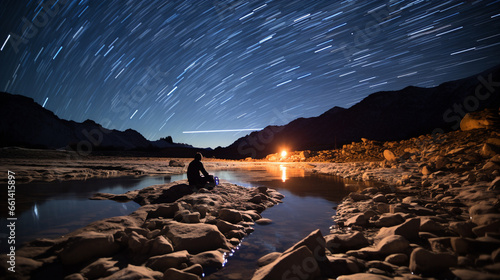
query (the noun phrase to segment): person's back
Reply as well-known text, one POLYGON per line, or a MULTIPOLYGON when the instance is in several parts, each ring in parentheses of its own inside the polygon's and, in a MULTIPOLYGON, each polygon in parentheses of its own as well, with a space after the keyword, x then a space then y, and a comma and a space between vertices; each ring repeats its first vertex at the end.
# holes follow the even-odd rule
POLYGON ((199 153, 198 152, 195 156, 194 160, 190 163, 187 170, 187 174, 188 180, 190 185, 197 185, 202 186, 206 183, 211 181, 211 177, 205 169, 201 161, 202 157, 203 156, 199 153), (200 174, 200 171, 204 176, 203 178, 200 174))

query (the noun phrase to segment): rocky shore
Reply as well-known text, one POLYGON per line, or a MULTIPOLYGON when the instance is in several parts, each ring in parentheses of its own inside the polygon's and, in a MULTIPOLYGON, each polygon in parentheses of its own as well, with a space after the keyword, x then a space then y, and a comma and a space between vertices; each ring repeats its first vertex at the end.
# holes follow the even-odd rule
POLYGON ((7 258, 4 254, 1 258, 0 278, 5 279, 186 279, 200 279, 205 273, 222 268, 226 260, 226 256, 238 247, 242 239, 254 230, 252 226, 262 218, 260 213, 269 207, 281 202, 283 195, 274 190, 265 187, 247 188, 224 182, 212 190, 203 188, 194 190, 184 180, 168 184, 152 186, 141 190, 127 193, 122 195, 98 194, 93 199, 111 199, 119 201, 133 200, 144 206, 127 216, 114 217, 95 222, 66 236, 56 239, 39 239, 31 242, 16 252, 16 274, 7 271, 7 258))
POLYGON ((360 142, 346 145, 340 150, 319 152, 314 155, 308 152, 291 154, 297 158, 311 156, 314 161, 321 154, 322 159, 341 163, 312 163, 314 172, 337 175, 350 179, 379 182, 380 186, 365 189, 358 193, 352 193, 342 200, 333 219, 335 224, 326 236, 317 230, 283 253, 277 252, 264 256, 259 261, 259 266, 252 279, 471 279, 500 279, 500 133, 496 126, 489 125, 488 120, 479 120, 469 116, 461 122, 462 130, 439 135, 426 135, 398 142, 380 142, 364 139, 360 142), (362 162, 349 162, 351 158, 362 162))

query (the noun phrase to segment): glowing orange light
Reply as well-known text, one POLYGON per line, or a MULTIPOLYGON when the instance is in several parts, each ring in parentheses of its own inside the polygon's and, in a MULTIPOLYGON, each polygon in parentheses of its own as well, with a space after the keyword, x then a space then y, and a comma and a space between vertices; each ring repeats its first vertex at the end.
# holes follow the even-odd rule
POLYGON ((287 176, 286 166, 280 165, 280 169, 282 172, 282 177, 281 177, 283 182, 286 182, 287 178, 286 174, 287 176))
POLYGON ((281 153, 281 157, 286 157, 287 155, 287 151, 283 150, 281 153))

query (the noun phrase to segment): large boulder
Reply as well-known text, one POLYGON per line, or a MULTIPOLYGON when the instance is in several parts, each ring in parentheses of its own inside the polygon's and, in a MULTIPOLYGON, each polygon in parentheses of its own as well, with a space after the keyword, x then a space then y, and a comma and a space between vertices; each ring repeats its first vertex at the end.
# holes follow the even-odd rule
POLYGON ((387 255, 404 252, 409 246, 410 244, 407 239, 402 236, 398 235, 390 235, 379 241, 376 247, 378 251, 382 254, 387 255))
POLYGON ((173 268, 169 268, 171 269, 166 270, 164 274, 162 279, 165 280, 201 280, 201 278, 197 275, 183 271, 173 268))
POLYGON ((327 264, 327 259, 325 255, 326 242, 320 230, 318 229, 311 233, 306 237, 292 246, 292 247, 285 251, 283 254, 290 252, 297 249, 302 246, 306 246, 314 255, 317 262, 321 264, 327 264))
POLYGON ((474 112, 468 113, 464 116, 460 123, 460 130, 465 131, 476 129, 488 129, 498 127, 499 123, 499 118, 498 111, 495 112, 494 110, 487 109, 479 112, 474 112))
POLYGON ((169 240, 168 240, 162 235, 161 235, 150 241, 151 247, 149 255, 152 256, 162 255, 170 253, 174 251, 172 245, 169 240))
POLYGON ((101 258, 94 262, 89 265, 80 271, 80 272, 85 278, 89 279, 93 279, 102 278, 111 275, 116 272, 119 271, 119 267, 115 265, 119 262, 110 258, 101 258))
POLYGON ((146 262, 146 266, 154 270, 159 271, 164 271, 170 268, 181 268, 182 264, 187 263, 190 258, 188 251, 184 250, 168 254, 157 256, 152 257, 146 262))
POLYGON ((224 236, 215 225, 201 223, 195 224, 190 224, 175 222, 171 222, 166 227, 166 235, 172 243, 176 251, 181 250, 186 250, 193 254, 222 248, 228 248, 230 247, 224 236))
POLYGON ((362 248, 369 245, 368 241, 362 232, 357 231, 345 234, 334 234, 325 236, 326 246, 332 253, 362 248))
POLYGON ((152 280, 161 279, 163 273, 151 270, 146 267, 140 266, 136 266, 129 264, 127 267, 105 278, 99 278, 105 280, 134 280, 138 279, 145 280, 152 280))
POLYGON ((235 224, 243 220, 242 215, 239 211, 232 209, 221 209, 219 212, 219 219, 235 224))
POLYGON ((114 240, 113 235, 94 232, 85 232, 80 235, 69 238, 64 248, 59 255, 61 262, 65 265, 73 265, 89 261, 95 258, 106 257, 112 256, 114 254, 121 248, 114 240))
POLYGON ((384 213, 375 221, 372 223, 377 227, 389 227, 401 224, 401 223, 405 222, 405 219, 399 214, 398 213, 394 214, 388 213, 384 213))
POLYGON ((192 263, 201 265, 204 269, 211 268, 219 269, 223 267, 225 261, 224 256, 220 251, 214 250, 213 251, 209 251, 200 253, 191 257, 190 261, 192 263))
POLYGON ((320 275, 320 270, 312 251, 305 246, 300 247, 282 254, 282 255, 273 262, 265 266, 259 268, 253 275, 252 280, 264 280, 287 279, 293 279, 297 277, 303 280, 316 280, 320 275))
POLYGON ((358 274, 347 275, 338 277, 337 280, 392 280, 393 278, 381 275, 374 274, 370 273, 356 273, 358 274))
POLYGON ((410 258, 410 270, 415 273, 434 273, 440 271, 446 270, 457 265, 457 257, 453 255, 446 253, 435 253, 422 248, 417 248, 411 253, 410 258))
POLYGON ((376 236, 375 239, 379 240, 392 235, 400 235, 404 237, 409 240, 413 240, 419 238, 418 234, 420 227, 420 218, 413 218, 408 220, 402 224, 390 227, 385 227, 381 228, 379 232, 376 236))

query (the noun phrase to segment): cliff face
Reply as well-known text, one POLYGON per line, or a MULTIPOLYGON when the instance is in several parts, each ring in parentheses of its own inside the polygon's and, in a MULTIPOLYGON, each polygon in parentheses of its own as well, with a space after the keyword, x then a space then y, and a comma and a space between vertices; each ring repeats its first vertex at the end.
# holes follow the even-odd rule
POLYGON ((436 132, 444 132, 458 129, 461 118, 467 113, 488 108, 498 109, 500 105, 500 99, 498 83, 500 83, 500 65, 471 77, 445 83, 433 88, 420 88, 411 86, 397 91, 378 92, 370 95, 352 107, 347 109, 336 107, 317 117, 297 119, 284 126, 270 126, 261 131, 255 132, 239 139, 229 146, 215 150, 215 155, 220 157, 235 158, 243 158, 250 157, 261 158, 285 148, 291 150, 311 150, 330 149, 365 138, 383 141, 401 140, 420 135, 436 132))

